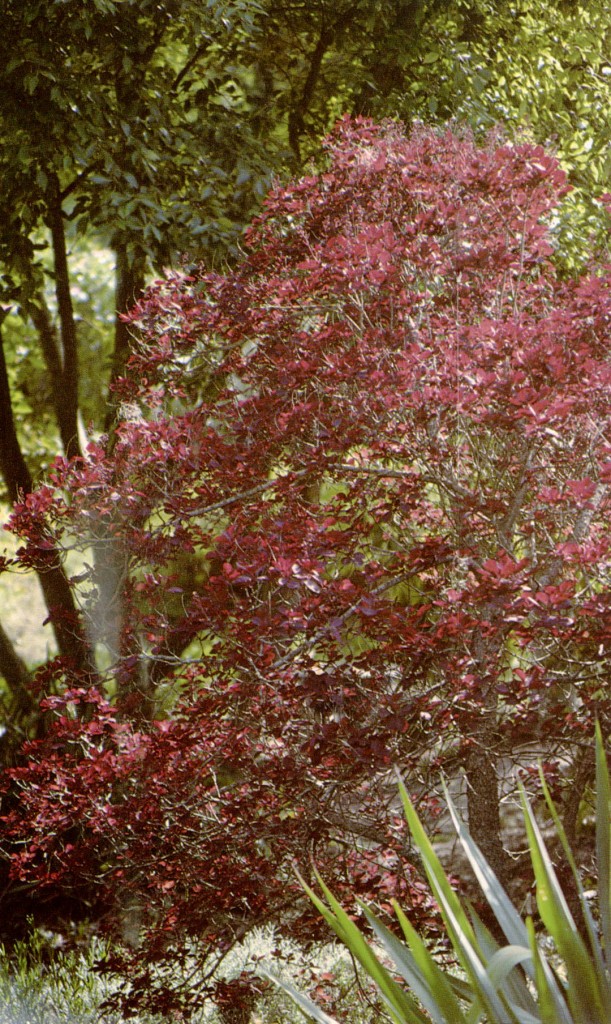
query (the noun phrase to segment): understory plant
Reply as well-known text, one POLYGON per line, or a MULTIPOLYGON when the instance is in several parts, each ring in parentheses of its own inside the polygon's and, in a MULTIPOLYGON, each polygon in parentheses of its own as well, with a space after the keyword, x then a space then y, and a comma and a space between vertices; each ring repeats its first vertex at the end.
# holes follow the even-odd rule
MULTIPOLYGON (((102 977, 95 965, 108 954, 109 945, 96 937, 78 949, 64 949, 61 934, 33 928, 28 936, 9 947, 0 944, 0 1024, 101 1024, 121 1024, 123 1018, 117 1013, 102 1015, 101 1006, 112 990, 112 983, 102 977)), ((138 1019, 134 1024, 155 1024, 155 1018, 146 1016, 138 1019)))
MULTIPOLYGON (((405 941, 400 940, 359 900, 361 910, 376 939, 369 941, 318 876, 326 903, 305 882, 301 882, 316 907, 368 976, 396 1024, 475 1024, 479 1021, 497 1024, 607 1024, 611 1018, 611 981, 608 956, 611 948, 610 783, 601 730, 596 726, 596 844, 598 868, 598 901, 591 905, 564 830, 542 773, 543 794, 559 841, 576 885, 583 926, 580 932, 564 894, 532 808, 522 788, 520 797, 534 876, 540 928, 531 917, 522 919, 459 817, 447 789, 445 795, 453 825, 476 878, 508 944, 500 946, 471 905, 457 897, 401 780, 400 791, 406 818, 444 922, 455 960, 450 970, 442 968, 395 900, 394 907, 405 941)), ((324 1024, 334 1022, 312 1000, 268 971, 266 975, 286 989, 305 1014, 324 1024)))

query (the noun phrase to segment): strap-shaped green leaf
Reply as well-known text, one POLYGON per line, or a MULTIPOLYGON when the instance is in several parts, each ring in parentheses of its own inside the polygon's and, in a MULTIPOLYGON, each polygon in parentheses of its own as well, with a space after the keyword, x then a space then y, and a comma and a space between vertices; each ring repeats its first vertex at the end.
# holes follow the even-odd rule
POLYGON ((317 1004, 288 981, 275 973, 264 967, 259 967, 259 973, 285 991, 306 1017, 310 1018, 321 1024, 339 1024, 334 1018, 324 1012, 317 1004))
POLYGON ((568 977, 567 996, 576 1024, 609 1024, 609 1017, 604 1008, 599 980, 591 959, 580 936, 555 873, 551 860, 533 813, 522 787, 521 796, 530 851, 536 882, 537 905, 543 922, 554 942, 564 962, 568 977))
POLYGON ((318 898, 312 889, 301 880, 306 891, 331 927, 363 967, 368 975, 376 985, 393 1018, 400 1024, 429 1024, 428 1020, 412 996, 401 988, 382 964, 356 925, 330 891, 318 874, 317 879, 323 892, 327 904, 318 898))
MULTIPOLYGON (((367 919, 385 950, 396 966, 397 972, 401 975, 432 1018, 442 1024, 466 1024, 467 1019, 461 1008, 460 1002, 453 990, 448 977, 438 966, 423 942, 395 902, 394 907, 409 946, 407 947, 369 911, 365 911, 367 919)), ((466 989, 467 993, 471 996, 471 989, 466 989)))
POLYGON ((408 825, 418 848, 432 891, 439 905, 455 952, 485 1013, 493 1019, 505 1023, 513 1020, 505 999, 496 992, 488 977, 484 959, 479 948, 474 930, 442 867, 440 862, 411 802, 404 785, 400 781, 400 793, 408 825))
POLYGON ((611 831, 610 827, 611 807, 611 798, 609 772, 605 755, 604 744, 601 727, 597 721, 596 731, 596 840, 600 917, 604 943, 607 983, 611 982, 609 976, 611 952, 611 831))

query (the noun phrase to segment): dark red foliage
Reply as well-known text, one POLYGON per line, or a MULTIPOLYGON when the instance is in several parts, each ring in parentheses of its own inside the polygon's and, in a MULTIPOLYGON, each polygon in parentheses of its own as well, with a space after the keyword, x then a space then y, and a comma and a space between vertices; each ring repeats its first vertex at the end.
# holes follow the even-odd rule
POLYGON ((147 942, 132 955, 141 964, 178 956, 183 936, 221 952, 254 923, 272 920, 305 940, 317 934, 291 870, 294 863, 307 872, 312 857, 331 884, 385 905, 397 894, 419 928, 435 921, 397 810, 393 767, 399 767, 428 814, 438 772, 467 770, 470 826, 492 860, 500 845, 487 812, 496 802, 500 765, 531 765, 539 752, 567 774, 590 742, 593 718, 608 721, 611 437, 611 274, 604 266, 573 282, 555 275, 553 223, 567 185, 559 165, 538 146, 494 144, 479 149, 470 137, 344 119, 329 141, 327 171, 275 189, 248 235, 245 255, 235 272, 171 275, 151 289, 130 318, 140 340, 121 390, 121 420, 110 441, 91 446, 84 460, 57 464, 52 481, 15 510, 12 526, 24 541, 23 562, 44 566, 46 545, 84 547, 86 572, 73 580, 90 636, 101 651, 97 689, 71 688, 46 702, 56 720, 44 739, 25 746, 21 766, 8 774, 13 803, 3 825, 11 841, 13 877, 66 888, 84 873, 120 907, 139 900, 147 942))

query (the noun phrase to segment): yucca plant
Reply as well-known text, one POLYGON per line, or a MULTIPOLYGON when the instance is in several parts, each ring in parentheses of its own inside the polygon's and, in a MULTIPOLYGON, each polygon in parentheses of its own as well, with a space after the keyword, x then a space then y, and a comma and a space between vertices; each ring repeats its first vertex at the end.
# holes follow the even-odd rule
MULTIPOLYGON (((548 942, 542 943, 531 919, 522 919, 464 826, 446 788, 445 797, 461 845, 508 944, 500 946, 472 908, 465 906, 454 891, 402 783, 400 791, 406 818, 440 909, 459 969, 458 975, 443 970, 398 905, 393 905, 405 939, 400 941, 363 903, 361 908, 378 942, 374 949, 319 876, 324 901, 305 882, 301 882, 317 908, 372 981, 394 1021, 401 1024, 533 1024, 611 1024, 611 981, 609 965, 611 946, 610 783, 601 731, 596 727, 596 840, 598 867, 598 914, 591 908, 563 828, 542 775, 543 792, 562 848, 575 880, 585 927, 585 938, 579 932, 562 891, 531 807, 522 788, 521 801, 536 885, 537 906, 548 942), (544 950, 553 947, 551 962, 544 950)), ((265 970, 266 975, 284 988, 306 1015, 324 1024, 336 1024, 332 1018, 290 984, 265 970)))

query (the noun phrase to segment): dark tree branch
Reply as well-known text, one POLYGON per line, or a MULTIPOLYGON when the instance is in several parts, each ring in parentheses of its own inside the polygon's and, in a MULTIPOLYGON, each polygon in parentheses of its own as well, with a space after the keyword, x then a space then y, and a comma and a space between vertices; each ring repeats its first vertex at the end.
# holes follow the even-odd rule
MULTIPOLYGON (((101 170, 102 166, 101 161, 96 161, 85 167, 60 193, 60 199, 62 202, 74 192, 88 177, 92 173, 97 170, 101 170)), ((69 216, 67 219, 71 219, 69 216)))
POLYGON ((194 53, 191 57, 177 74, 171 86, 170 91, 173 93, 177 93, 181 83, 189 72, 195 65, 199 59, 207 51, 209 44, 209 40, 206 40, 204 43, 197 47, 194 53))
POLYGON ((289 113, 288 122, 288 129, 289 143, 298 165, 302 163, 300 141, 302 136, 305 132, 305 118, 307 114, 320 76, 323 59, 339 33, 343 29, 355 18, 358 10, 358 4, 347 9, 332 25, 322 26, 317 43, 311 55, 308 71, 301 93, 289 113))

